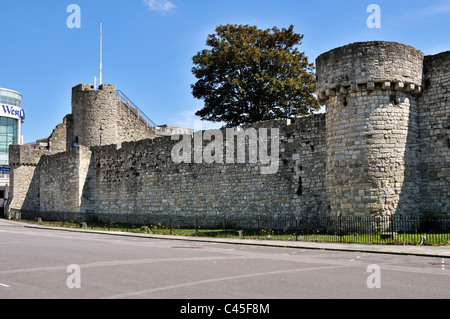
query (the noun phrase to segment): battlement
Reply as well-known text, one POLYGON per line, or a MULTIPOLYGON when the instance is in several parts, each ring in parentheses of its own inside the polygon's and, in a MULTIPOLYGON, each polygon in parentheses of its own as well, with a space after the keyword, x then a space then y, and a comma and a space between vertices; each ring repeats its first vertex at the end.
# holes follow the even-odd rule
POLYGON ((392 90, 418 94, 422 93, 423 79, 424 54, 420 51, 407 45, 394 42, 387 42, 375 41, 355 43, 332 50, 319 56, 316 61, 317 69, 317 84, 318 90, 317 95, 321 103, 325 103, 328 97, 338 95, 344 95, 350 92, 381 90, 392 90))
POLYGON ((116 87, 115 85, 107 84, 103 84, 98 87, 98 89, 95 89, 92 85, 84 84, 80 84, 74 87, 73 88, 73 92, 79 92, 88 91, 92 92, 101 91, 108 91, 111 93, 116 91, 116 87))
POLYGON ((36 144, 31 144, 29 145, 11 145, 9 151, 9 162, 11 166, 18 166, 22 165, 31 166, 38 166, 40 159, 43 155, 51 154, 47 146, 44 146, 36 144))
POLYGON ((448 72, 450 69, 450 51, 446 51, 438 54, 433 55, 425 56, 425 69, 426 71, 432 68, 435 68, 445 72, 448 72))

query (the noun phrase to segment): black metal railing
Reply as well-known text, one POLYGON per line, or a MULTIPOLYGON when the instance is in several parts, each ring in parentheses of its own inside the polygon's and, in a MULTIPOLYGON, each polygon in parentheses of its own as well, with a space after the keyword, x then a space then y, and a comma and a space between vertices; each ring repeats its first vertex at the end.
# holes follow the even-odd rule
POLYGON ((134 104, 124 93, 119 90, 116 91, 117 99, 126 105, 130 111, 134 114, 146 124, 151 130, 155 132, 157 125, 134 104))
POLYGON ((386 216, 382 217, 322 216, 315 215, 303 216, 288 215, 278 216, 255 216, 225 217, 218 215, 193 214, 189 215, 175 214, 102 213, 79 213, 57 212, 22 211, 15 214, 22 220, 33 221, 38 220, 51 225, 78 227, 84 222, 88 228, 140 232, 152 232, 158 234, 228 237, 237 236, 248 238, 324 242, 355 243, 380 244, 446 245, 450 244, 450 218, 446 216, 386 216))

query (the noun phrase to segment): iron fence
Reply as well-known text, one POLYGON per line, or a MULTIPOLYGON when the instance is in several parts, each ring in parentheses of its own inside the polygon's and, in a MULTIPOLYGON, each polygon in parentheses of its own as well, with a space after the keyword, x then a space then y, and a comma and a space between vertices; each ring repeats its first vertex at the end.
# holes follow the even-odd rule
POLYGON ((103 213, 85 213, 22 211, 17 213, 18 219, 43 222, 63 226, 80 227, 80 225, 88 228, 140 232, 152 232, 158 234, 228 237, 237 236, 248 238, 325 242, 388 244, 402 244, 443 245, 450 244, 450 218, 446 216, 385 216, 381 217, 325 216, 312 215, 308 216, 285 215, 281 216, 246 216, 226 217, 215 215, 194 214, 190 215, 172 214, 103 213))

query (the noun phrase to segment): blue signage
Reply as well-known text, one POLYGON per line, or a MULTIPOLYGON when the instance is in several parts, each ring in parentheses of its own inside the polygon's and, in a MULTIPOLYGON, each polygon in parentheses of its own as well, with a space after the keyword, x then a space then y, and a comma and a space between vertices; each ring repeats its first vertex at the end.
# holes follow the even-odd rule
POLYGON ((20 120, 25 120, 25 112, 23 109, 12 106, 4 105, 2 105, 2 108, 5 115, 8 115, 16 117, 22 119, 20 120))
POLYGON ((11 172, 11 168, 9 167, 0 167, 0 172, 3 173, 9 173, 11 172))

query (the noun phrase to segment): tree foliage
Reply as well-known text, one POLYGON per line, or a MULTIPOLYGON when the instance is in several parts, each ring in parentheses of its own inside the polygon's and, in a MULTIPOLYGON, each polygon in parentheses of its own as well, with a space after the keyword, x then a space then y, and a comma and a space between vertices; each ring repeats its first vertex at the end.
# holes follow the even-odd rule
POLYGON ((279 118, 288 118, 311 113, 321 107, 314 95, 316 88, 313 64, 309 63, 305 54, 297 49, 304 36, 294 32, 294 27, 280 29, 276 27, 262 31, 255 26, 241 25, 225 25, 216 28, 216 33, 208 36, 206 44, 211 49, 205 49, 193 57, 194 66, 192 71, 197 79, 196 83, 192 85, 192 93, 195 98, 204 100, 204 107, 195 114, 205 120, 216 122, 225 122, 228 127, 232 127, 254 122, 279 118))

